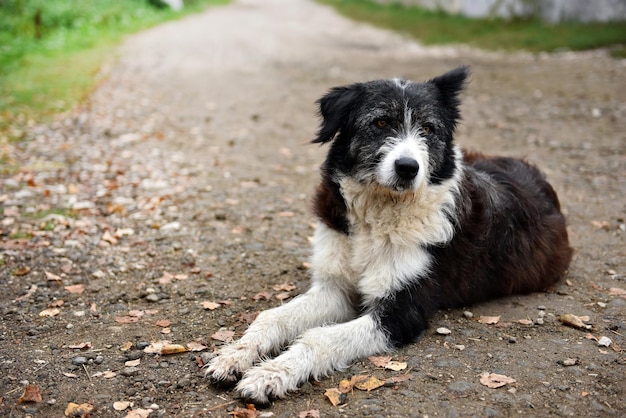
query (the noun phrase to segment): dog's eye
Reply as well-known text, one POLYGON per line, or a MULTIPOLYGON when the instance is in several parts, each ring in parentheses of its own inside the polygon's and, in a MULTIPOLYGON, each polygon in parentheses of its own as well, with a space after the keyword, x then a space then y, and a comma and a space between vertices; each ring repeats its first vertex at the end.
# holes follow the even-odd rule
POLYGON ((422 131, 426 134, 429 134, 433 132, 433 128, 432 125, 428 124, 424 124, 422 127, 422 131))
POLYGON ((388 126, 388 122, 384 119, 377 119, 375 122, 376 126, 380 128, 384 128, 384 127, 388 126))

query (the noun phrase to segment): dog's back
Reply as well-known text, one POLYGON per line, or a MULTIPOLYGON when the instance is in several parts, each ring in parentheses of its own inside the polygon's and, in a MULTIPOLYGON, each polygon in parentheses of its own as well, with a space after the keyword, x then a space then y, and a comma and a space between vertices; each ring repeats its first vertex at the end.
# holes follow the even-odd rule
POLYGON ((452 307, 519 293, 526 293, 544 290, 555 283, 564 275, 572 256, 572 250, 569 245, 565 219, 561 212, 557 195, 542 173, 535 167, 521 160, 503 157, 490 157, 476 153, 465 153, 465 175, 463 179, 455 238, 447 246, 431 248, 438 264, 432 267, 441 287, 441 307, 452 307))

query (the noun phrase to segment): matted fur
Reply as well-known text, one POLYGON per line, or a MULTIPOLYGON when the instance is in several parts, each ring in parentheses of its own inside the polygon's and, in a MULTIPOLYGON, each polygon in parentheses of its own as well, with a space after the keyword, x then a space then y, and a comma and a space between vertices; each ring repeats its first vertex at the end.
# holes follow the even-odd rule
POLYGON ((415 340, 428 327, 428 319, 437 309, 462 306, 510 294, 540 291, 556 282, 567 269, 572 253, 556 193, 539 170, 522 160, 462 152, 452 141, 459 114, 459 95, 469 71, 463 66, 422 84, 403 80, 380 80, 334 88, 318 102, 323 120, 315 142, 331 143, 314 200, 314 212, 320 220, 313 239, 312 284, 308 291, 285 305, 262 312, 239 341, 224 347, 207 368, 207 375, 215 382, 237 383, 237 394, 258 404, 288 394, 309 378, 316 379, 347 366, 358 358, 392 350, 415 340))

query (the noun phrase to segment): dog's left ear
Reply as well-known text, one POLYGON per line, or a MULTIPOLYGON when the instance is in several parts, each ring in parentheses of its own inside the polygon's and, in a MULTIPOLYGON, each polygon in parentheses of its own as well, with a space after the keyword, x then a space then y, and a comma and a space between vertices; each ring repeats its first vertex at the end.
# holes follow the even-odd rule
POLYGON ((322 122, 316 138, 311 141, 313 143, 325 143, 331 141, 339 131, 345 128, 348 118, 356 100, 360 93, 360 89, 357 83, 351 86, 337 87, 330 90, 327 94, 317 101, 319 105, 319 111, 322 118, 322 122))
POLYGON ((431 80, 428 82, 433 84, 438 88, 443 105, 456 111, 460 103, 458 97, 459 93, 465 88, 467 78, 470 74, 469 66, 461 66, 431 80))

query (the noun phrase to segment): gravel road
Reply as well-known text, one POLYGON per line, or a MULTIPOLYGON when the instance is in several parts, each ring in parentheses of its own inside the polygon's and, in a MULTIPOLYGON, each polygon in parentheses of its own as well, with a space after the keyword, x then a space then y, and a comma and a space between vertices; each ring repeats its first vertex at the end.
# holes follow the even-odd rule
POLYGON ((4 169, 0 175, 0 288, 0 416, 18 417, 80 416, 79 406, 97 416, 203 417, 208 416, 310 417, 535 416, 626 416, 626 331, 626 61, 612 59, 603 51, 542 55, 493 53, 461 47, 424 47, 399 35, 347 20, 309 0, 242 0, 129 37, 101 74, 100 85, 80 107, 45 126, 33 125, 11 156, 20 169, 4 169), (257 312, 277 305, 306 290, 309 243, 315 221, 308 208, 325 148, 308 144, 318 125, 314 101, 333 86, 365 80, 401 76, 420 81, 462 64, 471 64, 473 75, 462 106, 464 118, 456 139, 466 148, 527 158, 543 169, 559 193, 576 253, 566 280, 548 292, 505 299, 437 314, 427 335, 391 357, 407 368, 395 372, 363 359, 344 372, 303 386, 299 392, 260 411, 249 409, 226 390, 209 386, 200 367, 225 340, 238 337, 257 312), (355 375, 375 376, 387 384, 374 390, 349 392, 343 405, 333 406, 323 393, 355 375), (516 380, 496 389, 481 383, 482 373, 498 373, 516 380), (558 319, 567 313, 582 318, 586 327, 565 326, 558 319), (161 355, 160 344, 183 353, 161 355))

